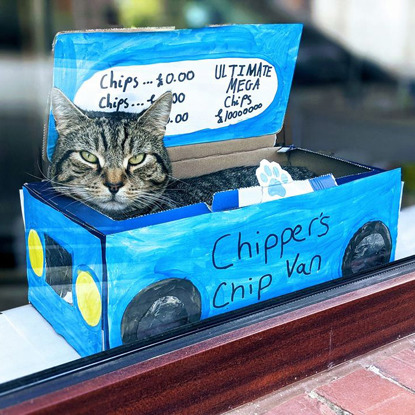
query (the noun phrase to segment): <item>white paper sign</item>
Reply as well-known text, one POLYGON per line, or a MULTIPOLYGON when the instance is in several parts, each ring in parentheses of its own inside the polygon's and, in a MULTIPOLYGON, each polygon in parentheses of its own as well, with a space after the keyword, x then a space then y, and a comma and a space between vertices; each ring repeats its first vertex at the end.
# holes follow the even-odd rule
POLYGON ((255 117, 265 111, 273 101, 278 88, 278 81, 275 68, 263 59, 251 58, 220 58, 144 65, 112 67, 98 72, 82 84, 75 96, 74 103, 84 110, 108 112, 119 111, 139 113, 150 106, 160 95, 167 91, 173 91, 173 105, 166 135, 184 134, 205 129, 216 129, 255 117))
POLYGON ((276 162, 270 162, 264 159, 260 162, 260 166, 256 169, 256 175, 260 186, 238 189, 238 197, 239 207, 242 207, 265 202, 304 194, 329 188, 337 185, 336 181, 333 175, 329 174, 306 180, 293 180, 290 174, 282 168, 280 164, 276 162))

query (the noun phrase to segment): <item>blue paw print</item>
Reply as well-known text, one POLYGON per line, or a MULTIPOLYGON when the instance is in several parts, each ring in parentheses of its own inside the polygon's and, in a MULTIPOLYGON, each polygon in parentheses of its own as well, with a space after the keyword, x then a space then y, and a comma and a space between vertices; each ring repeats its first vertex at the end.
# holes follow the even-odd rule
POLYGON ((270 197, 277 196, 284 197, 286 194, 286 190, 283 185, 289 183, 289 177, 282 170, 280 174, 279 169, 275 166, 270 167, 269 165, 264 165, 263 171, 259 174, 263 183, 266 187, 268 193, 270 197))

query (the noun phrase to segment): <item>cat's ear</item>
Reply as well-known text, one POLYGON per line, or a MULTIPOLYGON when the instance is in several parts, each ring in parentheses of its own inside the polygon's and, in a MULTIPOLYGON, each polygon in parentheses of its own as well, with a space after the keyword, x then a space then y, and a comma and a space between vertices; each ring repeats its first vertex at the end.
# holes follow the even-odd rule
POLYGON ((52 111, 55 121, 57 130, 62 131, 80 123, 90 119, 69 100, 63 92, 56 88, 53 88, 51 92, 52 111))
POLYGON ((169 91, 159 97, 144 113, 139 119, 139 123, 145 128, 153 132, 155 135, 164 137, 166 126, 168 122, 171 110, 172 102, 172 93, 169 91))

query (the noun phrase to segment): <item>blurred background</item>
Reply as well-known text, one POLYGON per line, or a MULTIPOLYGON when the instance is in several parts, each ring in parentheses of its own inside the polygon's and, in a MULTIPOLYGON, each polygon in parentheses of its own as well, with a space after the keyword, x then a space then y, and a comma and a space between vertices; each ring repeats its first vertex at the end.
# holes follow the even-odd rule
POLYGON ((116 27, 169 26, 181 28, 233 23, 276 23, 301 22, 305 24, 284 131, 280 139, 298 146, 385 168, 402 167, 405 182, 404 207, 415 205, 415 34, 415 0, 251 0, 61 0, 0 0, 0 267, 0 311, 27 303, 23 225, 21 220, 18 190, 24 182, 42 179, 42 139, 48 93, 52 83, 52 68, 51 47, 54 35, 58 31, 116 27))

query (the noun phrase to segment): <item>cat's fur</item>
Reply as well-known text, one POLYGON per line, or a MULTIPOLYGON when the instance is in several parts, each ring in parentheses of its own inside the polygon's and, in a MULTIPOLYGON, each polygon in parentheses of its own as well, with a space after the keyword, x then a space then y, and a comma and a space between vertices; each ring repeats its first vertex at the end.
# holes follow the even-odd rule
POLYGON ((148 109, 141 114, 119 113, 88 113, 82 111, 69 101, 65 95, 57 89, 53 89, 51 98, 52 102, 52 110, 58 134, 58 138, 49 170, 49 177, 56 190, 81 200, 92 207, 113 218, 121 218, 149 212, 163 198, 163 194, 169 182, 171 174, 171 164, 163 142, 165 129, 170 113, 172 98, 171 93, 165 93, 148 109), (129 159, 139 154, 147 155, 142 163, 134 167, 129 163, 129 159), (98 158, 98 163, 90 163, 82 158, 81 151, 87 151, 98 158), (118 190, 111 193, 111 188, 118 190))
MULTIPOLYGON (((81 111, 59 89, 52 89, 52 109, 57 131, 59 135, 49 171, 50 180, 56 190, 80 200, 114 219, 121 219, 200 202, 211 204, 214 192, 258 185, 255 173, 256 167, 239 167, 189 179, 177 180, 171 177, 171 163, 163 142, 165 130, 171 110, 172 96, 170 92, 165 93, 149 108, 140 114, 122 113, 94 113, 81 111), (143 162, 138 165, 132 165, 128 160, 140 154, 146 154, 143 162), (86 151, 96 157, 97 163, 88 162, 80 154, 86 151)), ((304 168, 288 167, 287 169, 294 179, 304 179, 314 177, 313 173, 304 168)))
MULTIPOLYGON (((165 196, 176 203, 176 205, 183 205, 204 202, 211 206, 214 194, 218 192, 227 190, 250 187, 259 185, 256 175, 257 166, 245 166, 243 167, 236 167, 223 170, 214 173, 178 181, 172 181, 166 189, 165 196)), ((291 177, 295 180, 305 180, 316 176, 317 175, 304 167, 285 166, 284 169, 290 173, 291 177)))

